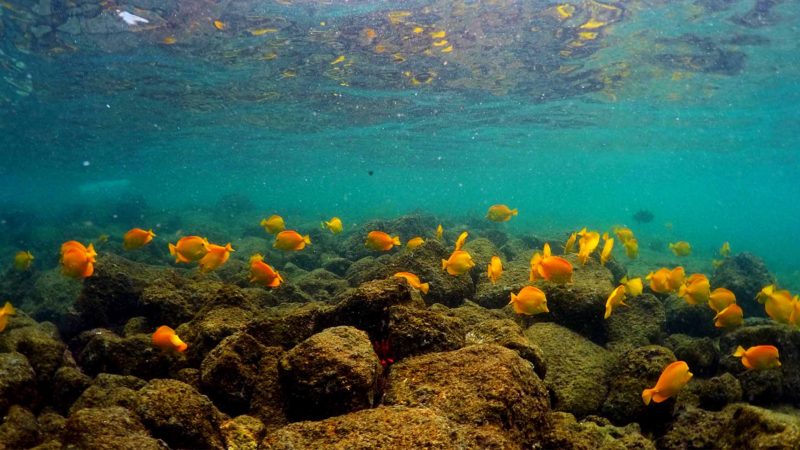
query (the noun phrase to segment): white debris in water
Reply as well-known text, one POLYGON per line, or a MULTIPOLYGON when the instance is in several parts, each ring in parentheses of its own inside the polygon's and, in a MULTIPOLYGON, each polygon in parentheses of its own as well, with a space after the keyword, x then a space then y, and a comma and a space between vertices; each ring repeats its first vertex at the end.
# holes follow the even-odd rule
POLYGON ((139 23, 150 23, 147 19, 141 17, 130 13, 126 11, 117 10, 117 15, 121 18, 129 25, 136 25, 139 23))

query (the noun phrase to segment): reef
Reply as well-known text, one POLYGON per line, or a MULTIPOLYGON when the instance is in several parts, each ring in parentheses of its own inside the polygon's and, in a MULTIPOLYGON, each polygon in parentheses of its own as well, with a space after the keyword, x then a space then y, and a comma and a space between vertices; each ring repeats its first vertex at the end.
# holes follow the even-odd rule
MULTIPOLYGON (((746 448, 798 449, 800 428, 800 330, 764 319, 750 319, 741 327, 723 331, 713 326, 713 313, 704 305, 690 305, 676 295, 654 293, 648 288, 604 320, 605 302, 624 263, 602 265, 594 257, 582 266, 572 254, 564 256, 576 266, 570 284, 528 280, 530 256, 546 242, 559 249, 561 237, 515 236, 490 225, 472 224, 465 249, 472 254, 477 266, 457 277, 441 270, 459 228, 452 225, 441 242, 430 236, 438 221, 424 215, 370 223, 335 237, 318 234, 307 256, 286 256, 264 248, 264 238, 246 234, 228 264, 209 275, 167 263, 156 252, 129 257, 121 251, 100 250, 94 275, 82 281, 68 280, 51 270, 3 281, 3 287, 23 296, 0 340, 0 448, 245 449, 396 448, 463 449, 713 449, 746 448), (678 359, 687 362, 694 376, 680 393, 660 403, 643 404, 642 390, 655 385, 664 367, 678 359), (407 236, 424 235, 427 242, 413 250, 402 248, 383 254, 363 250, 363 231, 375 225, 407 236), (248 283, 247 252, 258 249, 274 262, 286 282, 273 290, 248 283), (546 294, 550 312, 534 316, 517 315, 508 305, 510 293, 532 283, 546 294), (779 347, 781 367, 748 371, 733 354, 736 347, 767 344, 779 347), (170 325, 188 346, 183 354, 154 347, 151 335, 159 325, 170 325), (485 269, 492 255, 502 256, 506 270, 495 284, 487 279, 485 269), (393 273, 410 270, 431 286, 424 294, 393 273), (22 295, 19 286, 35 287, 22 295)), ((752 298, 762 285, 775 279, 753 255, 735 255, 725 259, 712 278, 712 285, 732 288, 747 312, 760 307, 752 298)), ((251 207, 244 199, 232 198, 228 215, 246 214, 251 207)))

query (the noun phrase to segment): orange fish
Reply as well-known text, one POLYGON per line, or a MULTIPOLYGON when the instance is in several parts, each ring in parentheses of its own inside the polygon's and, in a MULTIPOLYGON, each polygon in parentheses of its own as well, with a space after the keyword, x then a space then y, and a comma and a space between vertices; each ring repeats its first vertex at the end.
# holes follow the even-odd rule
POLYGON ((2 309, 0 309, 0 332, 3 332, 7 326, 8 322, 8 317, 17 313, 10 302, 6 302, 2 309))
POLYGON ((226 24, 223 22, 219 20, 214 20, 213 23, 214 27, 219 30, 223 30, 226 29, 226 24))
POLYGON ((152 229, 146 230, 139 228, 134 228, 125 233, 123 240, 123 248, 126 250, 131 250, 140 248, 150 243, 155 236, 156 236, 152 229))
POLYGON ((626 256, 630 259, 637 259, 639 252, 638 241, 636 238, 632 238, 622 243, 624 247, 626 252, 626 256))
POLYGON ((87 247, 76 241, 69 241, 62 244, 60 261, 62 268, 62 274, 69 277, 76 278, 86 278, 93 274, 96 257, 96 253, 92 243, 87 247))
POLYGON ((448 260, 442 260, 442 269, 447 271, 450 275, 456 276, 461 275, 469 271, 475 264, 471 257, 471 255, 465 251, 460 250, 452 253, 448 260))
POLYGON ((421 291, 423 294, 427 294, 429 291, 429 283, 422 283, 417 275, 409 272, 399 272, 394 274, 394 277, 402 278, 406 280, 410 286, 416 289, 421 291))
POLYGON ((725 288, 718 288, 710 293, 708 303, 709 307, 718 313, 720 312, 732 304, 736 304, 736 298, 733 292, 725 288))
POLYGON ((547 306, 545 293, 539 289, 533 286, 525 286, 517 294, 511 293, 510 296, 511 299, 509 303, 517 314, 533 315, 550 312, 547 306))
POLYGON ((651 400, 657 403, 663 402, 669 398, 675 396, 689 381, 693 375, 689 370, 688 364, 683 361, 676 361, 667 366, 663 371, 658 380, 655 387, 643 390, 642 397, 645 405, 649 405, 651 400))
POLYGON ((187 349, 188 345, 182 341, 172 328, 165 325, 160 327, 153 333, 152 340, 153 345, 165 351, 172 351, 183 352, 187 349))
POLYGON ((649 273, 645 279, 650 281, 650 287, 653 292, 660 293, 670 293, 679 290, 684 280, 685 274, 684 269, 680 266, 671 270, 664 268, 659 269, 658 271, 649 273))
POLYGON ((465 242, 468 236, 468 232, 464 230, 459 236, 455 244, 455 251, 461 250, 461 249, 465 242))
POLYGON ((713 324, 718 328, 726 328, 740 326, 743 324, 743 310, 735 303, 730 304, 730 305, 718 312, 714 318, 715 323, 713 324))
POLYGON ((609 238, 607 233, 603 234, 604 240, 604 245, 600 257, 600 261, 601 265, 605 265, 606 262, 611 259, 611 254, 614 244, 614 238, 609 238))
POLYGON ((365 244, 366 247, 376 251, 389 251, 395 246, 401 245, 399 236, 390 237, 387 233, 380 231, 370 231, 368 234, 365 244))
POLYGON ((634 235, 633 231, 628 228, 624 227, 614 227, 612 231, 623 244, 629 240, 634 239, 634 235))
POLYGON ((629 306, 624 303, 626 293, 626 289, 625 285, 620 285, 614 289, 608 298, 605 306, 605 310, 604 319, 608 319, 612 313, 614 307, 622 305, 623 306, 629 306))
POLYGON ((736 350, 733 354, 734 357, 740 357, 743 365, 748 369, 761 370, 780 367, 779 354, 778 350, 775 346, 769 345, 761 345, 751 347, 746 350, 741 346, 738 346, 736 350))
POLYGON ((543 247, 543 254, 535 253, 531 260, 531 268, 529 280, 534 281, 537 279, 544 279, 559 284, 565 284, 571 282, 573 267, 571 263, 562 257, 551 255, 551 249, 548 243, 545 243, 543 247))
POLYGON ((415 237, 407 241, 406 247, 411 250, 415 249, 421 245, 425 242, 423 238, 421 237, 415 237))
POLYGON ((764 304, 767 315, 777 322, 784 323, 790 323, 794 309, 793 298, 788 290, 778 290, 775 285, 770 285, 765 287, 757 294, 756 298, 760 303, 764 304))
POLYGON ((488 210, 486 218, 491 221, 496 222, 505 222, 510 220, 512 216, 518 215, 518 209, 510 209, 507 205, 501 204, 497 204, 491 206, 488 210))
POLYGON ((688 304, 693 305, 701 303, 706 303, 709 301, 710 293, 710 284, 708 278, 703 274, 696 273, 691 275, 686 281, 686 282, 679 287, 678 296, 684 299, 688 304))
POLYGON ((643 290, 643 283, 641 278, 637 277, 637 278, 630 279, 626 276, 619 280, 621 284, 625 286, 626 293, 632 297, 636 297, 642 294, 643 290))
POLYGON ((564 249, 564 254, 566 255, 573 252, 574 251, 574 247, 577 239, 577 233, 573 232, 574 233, 571 233, 565 244, 564 249))
POLYGON ((280 274, 272 267, 263 261, 263 256, 260 254, 254 254, 250 259, 250 283, 256 283, 268 287, 278 287, 284 281, 280 274))
POLYGON ((197 261, 204 257, 208 252, 209 243, 207 239, 199 236, 186 236, 178 240, 176 244, 169 243, 169 251, 171 255, 175 257, 175 263, 188 263, 197 261))
POLYGON ((199 261, 200 272, 206 273, 216 269, 224 264, 230 258, 230 253, 235 251, 234 250, 229 243, 224 246, 213 244, 208 244, 208 251, 199 261))
POLYGON ((595 231, 588 231, 585 227, 576 234, 582 238, 579 241, 579 251, 578 260, 584 265, 587 263, 592 252, 596 249, 599 244, 600 238, 600 234, 595 231))
POLYGON ((15 255, 13 264, 15 269, 19 271, 25 271, 29 270, 32 265, 34 258, 33 254, 29 251, 18 251, 15 255))
POLYGON ((492 284, 495 284, 502 274, 503 270, 502 262, 498 256, 492 256, 491 260, 488 266, 488 278, 491 280, 492 284))
POLYGON ((274 235, 286 229, 284 220, 281 216, 277 215, 273 215, 268 218, 262 219, 260 225, 270 234, 274 235))
POLYGON ((306 244, 312 244, 309 235, 302 236, 297 232, 293 230, 280 231, 276 236, 273 247, 286 251, 299 251, 305 248, 306 244))

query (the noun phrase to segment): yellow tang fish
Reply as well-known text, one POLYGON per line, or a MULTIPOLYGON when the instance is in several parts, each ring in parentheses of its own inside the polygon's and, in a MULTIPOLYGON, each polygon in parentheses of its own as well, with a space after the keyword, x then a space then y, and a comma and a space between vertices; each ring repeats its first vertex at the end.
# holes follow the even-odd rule
POLYGON ((421 237, 415 237, 407 241, 406 247, 411 250, 415 249, 421 245, 425 242, 423 238, 421 237))
POLYGON ((631 238, 623 242, 623 246, 625 247, 626 255, 629 259, 637 259, 639 252, 638 240, 635 238, 631 238))
POLYGON ((722 245, 719 251, 720 255, 724 257, 728 257, 730 254, 731 250, 729 242, 725 241, 722 245))
POLYGON ((224 264, 229 259, 230 253, 235 251, 234 250, 229 243, 224 246, 213 244, 209 244, 207 253, 200 259, 198 263, 201 272, 206 273, 216 269, 224 264))
POLYGON ((219 20, 214 20, 213 23, 214 27, 218 30, 222 30, 226 29, 226 24, 223 22, 219 20))
POLYGON ((406 280, 411 287, 420 291, 424 294, 427 294, 429 291, 429 283, 422 283, 417 275, 409 272, 399 272, 394 274, 394 277, 402 278, 406 280))
POLYGON ((571 233, 565 244, 564 249, 564 254, 566 255, 573 252, 574 251, 574 247, 577 239, 577 234, 578 233, 575 232, 571 233))
POLYGON ((29 270, 33 263, 34 257, 30 251, 18 251, 15 255, 13 264, 15 269, 19 271, 25 271, 29 270))
POLYGON ((510 209, 507 205, 501 204, 491 205, 488 211, 486 216, 490 221, 497 222, 505 222, 510 220, 512 216, 518 215, 518 211, 516 208, 510 209))
POLYGON ((184 352, 188 347, 188 345, 182 341, 172 328, 165 325, 159 327, 152 336, 152 341, 153 345, 165 351, 169 351, 184 352))
POLYGON ((337 234, 343 232, 343 224, 340 218, 334 217, 327 221, 322 222, 322 228, 328 228, 333 234, 337 234))
POLYGON ((330 62, 330 65, 336 65, 340 63, 345 61, 346 57, 343 55, 341 55, 339 56, 330 62))
POLYGON ((279 287, 282 282, 284 281, 281 275, 271 266, 263 261, 263 256, 260 254, 254 254, 250 259, 250 283, 256 283, 268 287, 279 287))
POLYGON ((442 269, 447 271, 450 275, 455 276, 461 275, 469 271, 475 264, 468 252, 460 250, 458 251, 454 251, 447 260, 442 259, 442 269))
POLYGON ((738 346, 732 356, 741 358, 742 364, 748 369, 761 370, 780 367, 779 354, 778 350, 775 346, 769 345, 761 345, 751 347, 746 350, 741 346, 738 346))
POLYGON ((533 315, 549 312, 545 293, 539 289, 533 286, 525 286, 517 294, 511 293, 509 302, 516 314, 533 315))
POLYGON ((61 245, 61 257, 60 262, 63 275, 74 278, 86 278, 92 275, 94 271, 94 264, 96 261, 97 252, 96 254, 93 244, 90 243, 87 247, 76 241, 68 241, 61 245))
POLYGON ((495 284, 502 274, 503 270, 502 262, 498 256, 492 256, 491 260, 488 266, 488 272, 487 270, 488 278, 491 280, 492 284, 495 284))
POLYGON ((445 37, 446 37, 446 31, 443 30, 439 31, 431 32, 430 35, 432 39, 441 39, 445 37))
POLYGON ((683 361, 677 361, 667 366, 663 371, 658 380, 655 387, 642 390, 642 398, 645 405, 649 405, 651 401, 658 403, 662 402, 676 395, 689 381, 693 375, 689 370, 688 364, 683 361))
POLYGON ((725 288, 717 288, 710 293, 708 303, 709 307, 718 313, 720 312, 732 304, 736 304, 736 297, 733 292, 725 288))
POLYGON ((696 273, 691 275, 679 288, 678 296, 684 299, 689 305, 694 305, 702 303, 704 304, 708 302, 710 297, 710 283, 707 277, 703 274, 696 273))
POLYGON ((299 251, 305 248, 306 245, 311 244, 311 241, 309 235, 301 235, 297 232, 293 230, 285 230, 277 233, 273 247, 286 251, 299 251))
POLYGON ((643 283, 641 277, 630 279, 626 276, 619 280, 621 284, 625 286, 627 294, 633 297, 636 297, 642 294, 643 290, 643 283))
POLYGON ((600 234, 595 231, 589 231, 584 227, 581 231, 577 233, 581 238, 579 241, 579 251, 578 260, 584 265, 587 263, 592 252, 596 249, 599 244, 600 238, 600 234))
POLYGON ((443 236, 443 228, 441 224, 440 223, 437 227, 436 232, 436 238, 437 240, 441 240, 443 236))
POLYGON ((462 246, 463 246, 468 236, 468 232, 464 230, 459 236, 456 241, 455 246, 455 251, 461 250, 462 246))
POLYGON ((679 242, 669 244, 670 249, 675 255, 680 257, 687 256, 691 253, 691 246, 688 242, 684 241, 677 241, 679 242))
POLYGON ((146 230, 139 228, 134 228, 125 233, 123 240, 123 248, 126 250, 131 250, 141 248, 150 243, 155 236, 156 236, 152 229, 146 230))
POLYGON ((6 302, 2 309, 0 309, 0 332, 4 331, 7 325, 8 321, 8 317, 17 313, 10 302, 6 302))
POLYGON ((280 232, 285 230, 285 224, 284 220, 281 216, 277 215, 272 215, 268 218, 262 219, 260 224, 265 230, 267 232, 274 235, 280 232))
POLYGON ((634 234, 632 230, 626 227, 614 227, 612 231, 623 244, 627 241, 634 238, 634 234))
POLYGON ((604 234, 605 241, 600 257, 600 261, 601 265, 605 265, 605 264, 611 257, 611 253, 613 249, 614 243, 614 238, 608 238, 608 234, 604 234))
POLYGON ((626 295, 626 289, 625 285, 619 285, 612 291, 608 298, 605 306, 605 310, 604 319, 608 319, 612 313, 614 307, 622 305, 623 306, 628 306, 624 302, 626 295))
POLYGON ((715 321, 714 325, 718 328, 727 328, 739 326, 743 325, 743 310, 737 304, 733 303, 716 314, 713 320, 715 321))
POLYGON ((274 33, 278 31, 278 29, 272 28, 263 28, 259 29, 251 29, 247 31, 253 36, 259 36, 264 35, 270 33, 274 33))

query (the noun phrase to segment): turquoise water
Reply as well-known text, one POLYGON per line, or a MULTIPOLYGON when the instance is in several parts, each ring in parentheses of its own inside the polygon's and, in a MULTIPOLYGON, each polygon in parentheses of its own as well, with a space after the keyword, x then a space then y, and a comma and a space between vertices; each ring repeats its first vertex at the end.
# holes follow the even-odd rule
POLYGON ((5 216, 37 215, 29 221, 4 220, 4 255, 34 244, 35 237, 14 240, 19 228, 49 229, 89 220, 114 224, 113 231, 133 226, 154 227, 160 214, 218 207, 218 200, 233 193, 249 198, 265 216, 275 211, 298 221, 339 215, 347 224, 419 211, 454 220, 483 216, 489 204, 505 203, 521 212, 507 227, 519 233, 557 234, 585 226, 599 230, 623 223, 633 228, 645 248, 649 242, 665 243, 685 239, 709 263, 724 240, 735 250, 759 254, 786 287, 800 288, 797 260, 799 227, 800 61, 796 36, 800 5, 789 1, 670 1, 574 2, 570 17, 561 17, 554 2, 495 1, 387 2, 232 2, 223 4, 165 1, 39 3, 5 0, 0 3, 0 73, 0 196, 5 216), (117 202, 145 204, 146 216, 116 220, 111 212, 117 202), (654 212, 652 223, 638 224, 630 217, 641 208, 654 212), (116 11, 126 11, 148 20, 147 24, 127 25, 116 11))

